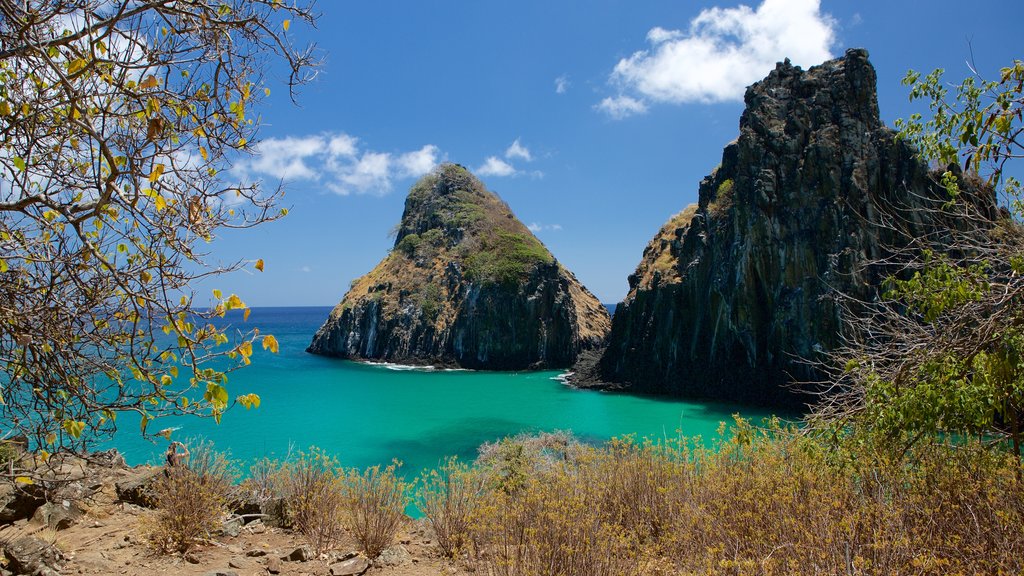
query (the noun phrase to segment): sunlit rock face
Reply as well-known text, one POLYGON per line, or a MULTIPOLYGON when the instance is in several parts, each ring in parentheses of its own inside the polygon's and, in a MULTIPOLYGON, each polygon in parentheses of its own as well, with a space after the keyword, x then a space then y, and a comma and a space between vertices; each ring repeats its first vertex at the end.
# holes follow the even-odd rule
POLYGON ((312 340, 308 352, 345 358, 494 370, 569 367, 582 351, 600 346, 611 327, 607 311, 513 214, 509 206, 460 165, 445 164, 413 186, 408 196, 393 250, 374 270, 357 280, 312 340))
POLYGON ((581 370, 581 385, 598 381, 638 391, 766 404, 798 404, 808 399, 789 390, 792 382, 813 381, 819 374, 802 359, 814 359, 837 344, 842 326, 834 291, 870 298, 878 288, 882 271, 869 265, 904 239, 892 229, 913 235, 928 228, 926 207, 936 207, 946 196, 925 164, 880 121, 876 95, 876 75, 865 50, 849 50, 845 56, 805 71, 786 62, 778 64, 768 77, 747 89, 738 139, 724 148, 721 165, 699 183, 699 201, 672 218, 647 246, 636 272, 629 277, 630 291, 615 313, 608 347, 596 364, 581 370), (878 206, 899 207, 899 223, 878 206))

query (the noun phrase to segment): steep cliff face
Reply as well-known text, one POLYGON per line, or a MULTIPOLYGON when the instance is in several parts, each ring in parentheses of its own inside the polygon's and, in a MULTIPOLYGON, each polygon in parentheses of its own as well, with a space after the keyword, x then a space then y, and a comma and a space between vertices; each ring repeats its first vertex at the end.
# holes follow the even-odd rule
POLYGON ((446 164, 414 185, 409 193, 393 250, 373 271, 357 280, 312 340, 308 352, 357 359, 371 359, 414 364, 432 364, 498 370, 571 366, 580 352, 602 344, 611 324, 606 309, 566 270, 513 214, 509 207, 460 165, 446 164))
POLYGON ((645 249, 642 261, 630 279, 630 292, 616 310, 609 345, 590 377, 642 391, 760 403, 791 404, 802 401, 787 388, 788 382, 813 380, 818 375, 803 361, 837 345, 842 320, 831 289, 864 298, 876 291, 882 270, 864 264, 875 261, 906 239, 902 236, 932 233, 927 208, 934 208, 947 197, 925 165, 880 122, 875 89, 875 73, 864 50, 849 50, 844 57, 806 70, 781 62, 767 78, 747 89, 739 138, 724 149, 721 165, 700 183, 699 201, 671 219, 645 249))

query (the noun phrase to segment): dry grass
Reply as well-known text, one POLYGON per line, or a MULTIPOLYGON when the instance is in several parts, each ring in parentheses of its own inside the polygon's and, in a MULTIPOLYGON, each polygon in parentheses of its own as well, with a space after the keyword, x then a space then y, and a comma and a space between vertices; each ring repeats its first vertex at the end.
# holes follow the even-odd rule
POLYGON ((432 528, 439 548, 446 557, 455 558, 465 551, 469 542, 470 522, 474 507, 483 491, 483 475, 453 457, 448 459, 437 469, 426 471, 421 475, 416 496, 416 504, 432 528))
POLYGON ((343 526, 345 503, 341 488, 341 478, 337 460, 316 448, 312 448, 309 453, 300 453, 294 461, 282 466, 274 482, 278 493, 285 503, 287 516, 294 529, 305 536, 318 554, 328 551, 337 543, 343 534, 343 526))
POLYGON ((367 557, 375 558, 387 547, 391 544, 406 518, 404 511, 409 502, 409 486, 395 473, 399 464, 395 463, 384 468, 374 466, 361 471, 351 470, 342 477, 342 490, 347 506, 348 523, 353 535, 361 545, 367 557))
POLYGON ((167 468, 166 474, 157 481, 154 486, 156 513, 144 530, 151 545, 160 553, 183 552, 209 538, 212 532, 219 528, 226 511, 226 505, 233 490, 235 475, 228 459, 224 454, 214 450, 211 442, 191 441, 189 448, 191 455, 187 466, 167 468))
MULTIPOLYGON (((760 431, 739 419, 729 437, 709 448, 698 442, 681 441, 659 445, 620 440, 599 448, 582 448, 572 457, 558 458, 519 439, 491 445, 476 472, 492 478, 469 500, 465 490, 451 490, 451 508, 470 511, 467 544, 474 567, 483 573, 500 576, 634 574, 977 574, 1019 574, 1024 572, 1024 494, 1012 457, 976 444, 922 446, 898 460, 889 459, 890 448, 870 442, 829 445, 776 424, 760 431)), ((435 500, 442 493, 437 482, 430 489, 435 500)), ((434 500, 433 509, 442 509, 445 503, 434 500)))

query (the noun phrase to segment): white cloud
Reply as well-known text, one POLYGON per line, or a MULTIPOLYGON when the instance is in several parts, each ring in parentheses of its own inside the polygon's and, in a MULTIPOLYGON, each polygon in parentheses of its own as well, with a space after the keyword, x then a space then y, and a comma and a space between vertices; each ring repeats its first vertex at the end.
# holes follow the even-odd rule
POLYGON ((616 119, 620 119, 647 112, 647 106, 643 101, 624 95, 620 95, 616 97, 607 97, 594 107, 604 112, 616 119))
POLYGON ((476 169, 476 173, 481 176, 495 176, 502 177, 514 175, 516 171, 514 167, 506 162, 495 156, 490 156, 485 161, 483 165, 476 169))
POLYGON ((431 145, 426 145, 418 151, 406 153, 399 156, 397 162, 402 176, 415 177, 423 175, 430 171, 437 165, 439 150, 437 146, 431 145))
POLYGON ((297 271, 303 273, 308 273, 312 272, 312 269, 309 265, 305 265, 300 267, 297 271))
POLYGON ((820 11, 820 0, 764 0, 755 10, 743 4, 735 8, 713 8, 702 10, 685 31, 655 27, 646 34, 651 47, 619 61, 611 75, 611 82, 620 88, 621 95, 605 99, 596 107, 617 118, 643 112, 647 102, 715 102, 741 99, 747 86, 765 76, 777 62, 787 57, 800 66, 815 65, 831 57, 830 49, 835 41, 835 19, 820 11))
POLYGON ((421 176, 429 172, 437 165, 440 152, 436 146, 427 144, 418 150, 398 154, 362 149, 358 138, 342 133, 303 136, 290 136, 263 140, 254 147, 254 156, 242 159, 235 165, 233 172, 245 181, 252 181, 262 177, 280 180, 316 182, 339 194, 366 193, 384 194, 390 191, 394 180, 421 176))
POLYGON ((538 233, 542 231, 561 231, 563 227, 559 224, 542 224, 535 222, 530 223, 526 226, 530 231, 534 233, 538 233))
POLYGON ((518 158, 528 162, 532 161, 532 156, 529 150, 520 143, 520 139, 517 138, 507 149, 505 152, 505 158, 510 159, 514 159, 518 158))
POLYGON ((570 83, 566 75, 563 75, 556 78, 554 82, 555 86, 555 90, 557 94, 565 94, 570 86, 570 83))

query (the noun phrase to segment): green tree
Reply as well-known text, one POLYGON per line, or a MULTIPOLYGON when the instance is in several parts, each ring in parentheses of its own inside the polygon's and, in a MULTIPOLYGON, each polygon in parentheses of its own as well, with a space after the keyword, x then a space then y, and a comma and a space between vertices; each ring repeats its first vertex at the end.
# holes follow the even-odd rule
POLYGON ((901 137, 916 145, 922 157, 948 168, 938 177, 949 192, 949 200, 937 210, 970 226, 937 230, 945 248, 938 252, 928 239, 899 254, 902 270, 888 279, 878 302, 860 303, 847 315, 853 330, 846 346, 832 354, 837 369, 835 395, 819 409, 827 422, 883 435, 891 447, 903 452, 916 442, 970 436, 998 445, 1009 446, 1019 461, 1024 421, 1024 234, 1020 184, 1009 171, 1024 152, 1021 134, 1024 129, 1024 63, 1017 61, 1002 70, 998 80, 986 81, 976 74, 954 87, 953 98, 940 70, 924 76, 912 71, 903 80, 910 88, 910 100, 926 100, 933 114, 926 122, 919 113, 897 123, 901 137), (996 194, 999 208, 973 199, 996 194))
POLYGON ((274 337, 212 324, 213 318, 246 306, 236 294, 197 295, 192 287, 197 280, 247 266, 262 270, 262 260, 221 264, 210 259, 205 247, 222 229, 251 227, 286 214, 275 205, 282 192, 222 178, 233 157, 246 153, 258 127, 251 109, 271 93, 265 78, 268 72, 284 72, 290 93, 314 74, 313 47, 294 48, 288 33, 292 20, 315 23, 310 4, 278 0, 30 0, 0 3, 0 345, 0 433, 27 435, 40 449, 81 448, 87 440, 113 432, 119 413, 139 413, 145 435, 153 417, 170 414, 219 415, 232 404, 258 405, 256 395, 228 396, 226 372, 249 362, 254 346, 277 351, 274 337))

